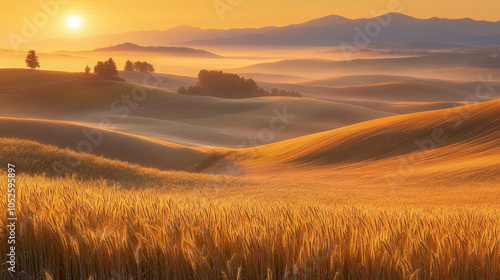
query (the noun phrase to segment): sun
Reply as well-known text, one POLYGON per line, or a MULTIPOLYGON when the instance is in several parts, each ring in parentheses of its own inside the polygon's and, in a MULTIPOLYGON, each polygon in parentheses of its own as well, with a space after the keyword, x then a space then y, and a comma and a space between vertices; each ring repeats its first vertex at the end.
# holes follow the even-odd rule
POLYGON ((82 19, 78 16, 74 15, 72 15, 67 18, 67 25, 71 28, 75 29, 80 27, 82 23, 82 19))

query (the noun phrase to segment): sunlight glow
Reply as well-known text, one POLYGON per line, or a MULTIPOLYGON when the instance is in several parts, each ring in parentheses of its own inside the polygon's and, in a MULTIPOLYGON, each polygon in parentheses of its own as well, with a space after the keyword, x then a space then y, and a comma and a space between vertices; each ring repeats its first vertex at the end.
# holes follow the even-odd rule
POLYGON ((73 15, 72 15, 67 18, 67 25, 71 28, 75 29, 80 27, 82 22, 81 18, 77 16, 73 15))

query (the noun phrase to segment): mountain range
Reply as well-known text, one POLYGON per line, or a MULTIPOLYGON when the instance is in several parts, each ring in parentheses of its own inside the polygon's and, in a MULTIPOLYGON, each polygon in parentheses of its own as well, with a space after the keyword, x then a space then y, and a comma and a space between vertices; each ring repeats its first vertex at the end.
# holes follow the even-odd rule
POLYGON ((500 22, 477 21, 470 19, 444 19, 440 18, 420 19, 397 13, 389 13, 378 17, 365 19, 349 19, 334 15, 325 17, 300 24, 286 26, 263 32, 248 34, 236 37, 230 37, 191 41, 186 44, 193 45, 284 45, 329 46, 343 44, 354 44, 359 43, 363 45, 375 42, 396 43, 429 42, 453 44, 500 44, 500 22))
MULTIPOLYGON (((84 38, 58 39, 58 48, 67 50, 78 49, 92 49, 129 42, 142 45, 151 45, 204 46, 208 45, 221 46, 236 46, 240 45, 259 46, 338 46, 343 43, 351 45, 357 42, 363 44, 376 42, 393 43, 433 42, 442 44, 495 45, 500 44, 500 21, 495 22, 479 21, 468 18, 460 19, 452 19, 438 18, 420 19, 398 13, 389 13, 373 18, 351 19, 335 15, 328 16, 303 23, 279 27, 248 28, 240 29, 203 29, 184 25, 166 30, 138 31, 84 38)), ((53 45, 54 39, 31 42, 30 46, 43 49, 53 45)))

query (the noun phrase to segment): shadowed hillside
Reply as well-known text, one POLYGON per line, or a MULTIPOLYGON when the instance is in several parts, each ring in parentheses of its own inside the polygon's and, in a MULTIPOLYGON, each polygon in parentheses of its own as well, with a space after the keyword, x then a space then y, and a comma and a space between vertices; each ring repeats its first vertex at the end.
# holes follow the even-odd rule
MULTIPOLYGON (((237 147, 254 145, 247 142, 249 138, 256 138, 260 130, 269 129, 271 121, 286 112, 295 118, 286 123, 286 129, 281 129, 270 141, 277 141, 335 128, 371 119, 388 116, 393 114, 357 106, 306 98, 268 97, 239 100, 230 100, 206 96, 188 96, 161 89, 153 85, 161 86, 164 78, 168 84, 183 77, 164 75, 147 75, 139 73, 129 74, 149 86, 133 83, 107 80, 76 75, 62 75, 61 81, 53 81, 57 72, 36 71, 39 82, 18 86, 12 86, 7 82, 0 82, 6 85, 0 91, 0 113, 5 116, 35 118, 70 121, 82 124, 96 126, 103 120, 112 120, 115 129, 122 132, 192 146, 204 145, 237 147)), ((23 77, 31 77, 23 70, 6 71, 15 79, 21 81, 23 77)), ((259 140, 258 144, 267 143, 259 140)))
POLYGON ((415 184, 430 180, 447 184, 456 180, 495 181, 499 179, 498 162, 500 123, 500 101, 496 100, 462 107, 383 118, 333 130, 266 145, 249 151, 249 156, 240 160, 247 168, 248 174, 253 175, 275 176, 285 170, 301 179, 312 178, 316 180, 357 183, 382 182, 386 179, 395 179, 396 183, 415 184))
MULTIPOLYGON (((154 139, 150 139, 103 129, 97 127, 83 126, 72 123, 37 119, 24 119, 0 117, 0 137, 27 139, 54 146, 78 151, 141 165, 147 167, 153 167, 164 170, 172 169, 177 170, 193 171, 210 155, 198 149, 190 148, 154 139)), ((73 162, 70 158, 62 162, 59 162, 57 168, 73 168, 73 162)))
POLYGON ((256 64, 240 68, 228 69, 228 71, 239 73, 250 72, 268 73, 272 74, 276 73, 301 76, 306 73, 310 76, 316 75, 321 77, 337 75, 353 75, 382 74, 391 75, 395 73, 406 75, 416 74, 425 71, 440 69, 445 69, 468 66, 489 57, 489 55, 473 53, 432 53, 426 55, 416 56, 363 59, 347 59, 336 61, 321 59, 295 59, 256 64))

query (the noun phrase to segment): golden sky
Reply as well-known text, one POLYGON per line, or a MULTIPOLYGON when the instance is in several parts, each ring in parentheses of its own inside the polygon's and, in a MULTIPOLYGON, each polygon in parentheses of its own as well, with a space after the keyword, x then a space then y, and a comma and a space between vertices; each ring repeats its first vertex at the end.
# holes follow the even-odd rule
POLYGON ((351 18, 369 17, 389 11, 390 5, 400 5, 402 13, 421 18, 437 17, 460 18, 468 17, 479 20, 500 21, 500 0, 357 0, 200 0, 23 0, 21 1, 3 1, 0 13, 0 42, 5 42, 8 32, 21 33, 27 21, 33 23, 35 17, 38 22, 32 40, 56 37, 77 37, 140 30, 162 30, 181 25, 187 25, 205 28, 225 28, 279 26, 306 21, 328 15, 335 14, 351 18), (68 28, 66 21, 69 15, 76 15, 82 18, 82 27, 75 29, 68 28), (222 10, 217 12, 214 3, 222 10), (46 3, 46 10, 39 4, 46 3))

